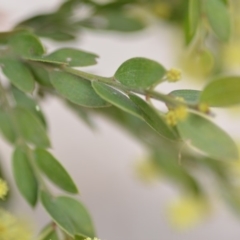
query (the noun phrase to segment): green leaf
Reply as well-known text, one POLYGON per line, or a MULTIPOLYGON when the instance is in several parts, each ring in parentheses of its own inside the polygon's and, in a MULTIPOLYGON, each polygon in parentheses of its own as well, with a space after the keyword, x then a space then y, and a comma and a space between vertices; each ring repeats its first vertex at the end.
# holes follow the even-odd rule
POLYGON ((230 136, 215 124, 205 117, 193 112, 189 112, 186 120, 178 122, 177 127, 182 138, 186 141, 191 145, 204 153, 209 156, 217 160, 235 160, 239 158, 238 150, 236 145, 230 136))
POLYGON ((44 116, 38 104, 31 98, 27 96, 27 95, 20 91, 16 88, 13 87, 11 90, 17 105, 18 106, 25 108, 31 111, 32 115, 33 113, 43 124, 45 128, 46 126, 46 121, 44 116))
POLYGON ((160 134, 160 135, 165 137, 169 139, 176 140, 177 138, 176 134, 172 131, 166 123, 164 119, 157 113, 155 109, 154 109, 147 103, 144 100, 137 96, 132 94, 129 94, 130 98, 142 111, 142 113, 143 117, 147 124, 160 134))
POLYGON ((123 63, 118 69, 115 74, 115 78, 124 85, 135 88, 147 88, 161 81, 161 80, 164 76, 166 71, 162 65, 161 65, 157 62, 149 59, 143 58, 132 58, 123 63))
POLYGON ((50 38, 56 41, 67 41, 75 39, 75 36, 74 35, 67 32, 63 32, 65 31, 55 29, 54 31, 41 31, 41 30, 37 32, 38 34, 39 35, 43 37, 50 38))
POLYGON ((206 14, 212 29, 219 38, 223 41, 228 41, 230 37, 231 33, 231 26, 230 15, 228 9, 228 8, 222 1, 218 0, 206 0, 208 1, 204 1, 206 14))
POLYGON ((104 12, 102 16, 104 17, 106 21, 106 25, 103 25, 104 30, 105 29, 117 31, 128 32, 137 31, 141 30, 145 27, 143 23, 137 19, 132 18, 134 17, 129 17, 129 16, 121 12, 117 11, 111 11, 107 12, 104 12))
POLYGON ((93 82, 92 85, 97 94, 99 94, 100 97, 117 107, 123 110, 140 118, 142 118, 141 113, 141 112, 138 108, 127 96, 115 89, 105 84, 98 82, 93 82))
POLYGON ((200 0, 189 0, 188 5, 188 10, 186 31, 186 35, 187 43, 191 42, 192 38, 194 37, 198 27, 200 18, 201 8, 201 4, 200 0))
POLYGON ((76 186, 70 176, 60 163, 53 157, 50 153, 43 149, 36 149, 35 152, 35 158, 37 163, 39 167, 46 176, 54 183, 59 187, 64 190, 70 193, 78 193, 77 187, 76 186))
POLYGON ((85 240, 86 238, 86 237, 79 235, 75 235, 74 240, 85 240))
POLYGON ((238 104, 240 103, 240 77, 237 77, 231 76, 229 77, 224 77, 215 79, 208 83, 202 92, 201 96, 200 97, 200 101, 208 104, 213 107, 226 107, 238 104))
POLYGON ((53 85, 60 94, 72 102, 85 107, 105 107, 110 105, 97 95, 91 85, 91 82, 80 77, 67 73, 60 71, 52 71, 50 74, 50 78, 53 85))
POLYGON ((52 59, 48 59, 43 56, 37 57, 39 56, 35 57, 36 56, 32 57, 25 57, 24 59, 32 62, 36 62, 45 63, 53 65, 63 65, 67 64, 67 63, 63 61, 59 61, 52 59))
POLYGON ((96 58, 98 58, 98 56, 92 53, 87 52, 76 49, 70 48, 63 48, 58 50, 44 57, 45 60, 49 60, 63 62, 67 64, 72 67, 82 66, 81 67, 87 66, 94 65, 97 63, 96 58))
POLYGON ((19 147, 17 147, 14 152, 12 161, 13 171, 14 176, 16 184, 20 192, 30 205, 35 206, 38 196, 38 183, 36 178, 34 174, 34 171, 31 165, 30 160, 26 152, 28 150, 25 150, 19 147))
POLYGON ((180 90, 175 90, 169 93, 169 95, 176 97, 178 97, 183 98, 186 103, 191 104, 197 104, 199 101, 200 96, 201 92, 201 91, 196 90, 182 89, 180 90))
POLYGON ((57 233, 54 229, 51 233, 44 238, 40 240, 59 240, 57 233))
POLYGON ((32 72, 33 75, 35 79, 39 84, 49 88, 52 88, 53 87, 50 81, 50 78, 47 70, 42 67, 34 65, 35 64, 28 64, 28 66, 32 72))
POLYGON ((51 198, 49 194, 45 192, 41 192, 41 200, 44 207, 49 214, 52 218, 59 226, 61 228, 72 237, 78 235, 93 238, 95 235, 93 224, 88 212, 82 204, 78 201, 72 198, 63 196, 55 198, 51 198))
POLYGON ((46 131, 41 121, 34 115, 28 110, 26 108, 18 107, 14 109, 14 114, 16 121, 18 125, 18 129, 22 137, 27 141, 35 145, 36 146, 46 148, 50 146, 50 143, 46 133, 46 131))
POLYGON ((14 126, 13 125, 10 117, 8 113, 2 110, 0 112, 0 129, 3 135, 10 143, 14 143, 16 139, 16 134, 14 130, 14 126))
POLYGON ((26 66, 26 65, 19 61, 14 59, 9 59, 3 58, 5 59, 0 59, 0 63, 2 64, 2 68, 3 72, 5 75, 11 82, 14 85, 22 91, 27 92, 31 92, 34 90, 34 86, 35 84, 34 79, 30 71, 26 66))
POLYGON ((21 56, 29 57, 30 56, 40 56, 44 54, 44 49, 41 43, 37 37, 35 35, 28 33, 25 32, 25 33, 16 34, 10 38, 9 44, 15 53, 21 56))

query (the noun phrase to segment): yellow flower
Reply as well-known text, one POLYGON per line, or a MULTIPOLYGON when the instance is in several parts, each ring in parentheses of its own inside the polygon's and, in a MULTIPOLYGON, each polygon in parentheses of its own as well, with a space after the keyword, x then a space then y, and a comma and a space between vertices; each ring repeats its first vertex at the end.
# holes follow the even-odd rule
POLYGON ((157 167, 155 165, 153 161, 150 160, 152 159, 145 159, 137 162, 136 167, 136 172, 139 178, 145 182, 150 183, 159 178, 159 171, 157 167))
POLYGON ((208 210, 209 210, 208 205, 202 198, 193 197, 191 196, 192 197, 187 197, 179 199, 171 203, 168 208, 168 217, 172 225, 177 228, 183 230, 187 228, 192 227, 200 222, 207 214, 208 210))
POLYGON ((181 75, 182 75, 180 70, 174 68, 170 69, 166 74, 166 77, 169 82, 176 82, 180 80, 181 79, 181 75))
POLYGON ((2 209, 0 209, 0 240, 28 240, 32 239, 32 235, 30 230, 27 226, 27 225, 13 216, 9 213, 2 209))
POLYGON ((177 120, 176 115, 174 110, 170 110, 167 114, 166 117, 166 121, 169 126, 175 126, 177 124, 177 120))
POLYGON ((179 101, 183 103, 185 103, 185 99, 182 97, 175 97, 175 100, 179 101))
POLYGON ((177 107, 174 111, 176 115, 177 120, 181 120, 179 121, 186 119, 188 112, 187 113, 187 108, 184 106, 181 106, 177 107))
POLYGON ((198 108, 200 112, 204 113, 208 113, 209 111, 209 106, 207 104, 203 103, 199 104, 198 108))
POLYGON ((6 182, 5 180, 4 182, 4 180, 0 178, 0 199, 4 200, 4 199, 6 196, 9 190, 8 186, 6 182))
POLYGON ((174 126, 176 125, 178 121, 182 121, 182 120, 186 119, 187 115, 188 115, 187 108, 184 106, 180 106, 176 108, 169 111, 166 115, 166 121, 169 126, 174 126))

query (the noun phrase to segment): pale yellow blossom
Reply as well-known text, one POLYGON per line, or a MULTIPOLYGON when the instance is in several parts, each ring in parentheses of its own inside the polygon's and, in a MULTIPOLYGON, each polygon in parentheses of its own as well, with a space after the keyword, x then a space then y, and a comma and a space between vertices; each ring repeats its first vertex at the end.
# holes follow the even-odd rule
POLYGON ((145 182, 150 183, 151 183, 159 179, 160 174, 159 170, 152 160, 147 158, 139 161, 138 160, 135 167, 136 171, 138 177, 145 182))
POLYGON ((208 113, 210 111, 209 106, 205 103, 200 103, 198 107, 199 111, 203 113, 208 113))
POLYGON ((205 200, 204 199, 191 196, 189 197, 184 197, 173 202, 169 204, 168 211, 168 217, 171 224, 176 228, 183 230, 192 227, 200 222, 205 217, 209 211, 209 207, 205 200))
POLYGON ((0 240, 28 240, 32 239, 32 233, 29 227, 22 221, 16 218, 6 211, 0 208, 0 240))
POLYGON ((173 68, 171 69, 166 73, 166 77, 169 82, 176 82, 180 80, 181 78, 182 73, 180 73, 182 72, 178 69, 173 68))
POLYGON ((187 108, 184 106, 180 106, 176 108, 169 111, 166 115, 166 121, 169 126, 175 126, 178 122, 186 119, 188 114, 187 108))

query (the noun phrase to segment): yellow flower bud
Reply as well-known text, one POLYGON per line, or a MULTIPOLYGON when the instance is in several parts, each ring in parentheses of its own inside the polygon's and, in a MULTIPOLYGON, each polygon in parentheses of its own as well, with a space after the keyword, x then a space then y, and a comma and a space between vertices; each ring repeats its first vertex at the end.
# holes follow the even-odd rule
POLYGON ((185 99, 182 97, 175 97, 175 101, 176 100, 180 102, 185 103, 185 99))
POLYGON ((208 113, 209 111, 209 106, 207 104, 203 103, 199 104, 198 108, 200 112, 204 113, 208 113))
POLYGON ((0 239, 3 240, 31 240, 33 236, 33 235, 29 227, 22 221, 21 221, 13 216, 11 214, 0 208, 0 239))
POLYGON ((186 119, 187 115, 188 115, 187 108, 184 106, 180 106, 176 108, 169 111, 166 115, 166 121, 169 126, 174 126, 176 125, 178 121, 182 121, 182 120, 186 119))
POLYGON ((177 120, 176 115, 174 110, 170 110, 167 114, 166 117, 166 121, 169 126, 175 126, 177 124, 177 120))
POLYGON ((168 217, 173 226, 177 228, 182 230, 187 228, 192 227, 201 221, 206 215, 209 209, 208 205, 204 199, 191 196, 190 197, 186 197, 176 200, 169 205, 168 210, 168 217))
POLYGON ((154 181, 159 179, 159 169, 155 166, 154 162, 149 159, 146 158, 146 159, 141 160, 137 162, 136 167, 136 172, 139 178, 145 182, 150 183, 154 182, 154 181))
POLYGON ((166 74, 166 77, 169 82, 176 82, 180 80, 181 79, 181 75, 182 75, 180 70, 174 68, 170 69, 166 74))
POLYGON ((6 196, 9 190, 8 186, 6 182, 7 181, 5 181, 0 178, 0 199, 4 200, 4 199, 6 196))
POLYGON ((177 120, 181 120, 179 121, 186 119, 188 112, 187 113, 187 108, 184 106, 180 106, 178 107, 174 110, 177 120))

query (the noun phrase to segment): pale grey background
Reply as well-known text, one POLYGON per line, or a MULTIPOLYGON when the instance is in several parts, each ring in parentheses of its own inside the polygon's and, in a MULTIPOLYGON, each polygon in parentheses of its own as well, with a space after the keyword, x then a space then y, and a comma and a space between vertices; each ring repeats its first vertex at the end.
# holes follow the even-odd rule
MULTIPOLYGON (((42 105, 49 122, 51 138, 54 152, 75 179, 81 192, 81 198, 91 211, 98 233, 102 240, 206 240, 238 240, 240 236, 240 220, 236 218, 225 209, 216 196, 215 201, 215 212, 202 224, 186 232, 178 232, 170 227, 165 216, 165 207, 168 201, 179 194, 176 190, 166 182, 159 183, 152 186, 145 185, 136 178, 133 167, 137 160, 145 154, 144 149, 131 138, 115 126, 101 118, 95 118, 99 131, 93 132, 71 112, 54 99, 47 99, 42 105)), ((78 47, 101 55, 98 65, 85 69, 105 76, 112 75, 122 62, 131 57, 142 56, 154 59, 162 63, 168 68, 176 65, 175 56, 179 54, 179 46, 174 39, 182 39, 179 34, 163 25, 151 28, 143 32, 132 35, 84 32, 77 43, 64 45, 78 47)), ((16 22, 29 15, 52 9, 61 1, 57 0, 0 0, 0 30, 7 30, 16 22)), ((14 211, 28 218, 32 218, 38 228, 48 221, 49 218, 40 205, 33 212, 15 190, 12 202, 14 211)), ((239 117, 232 119, 224 114, 218 120, 220 125, 231 132, 233 136, 238 137, 240 130, 238 125, 239 117)), ((7 168, 8 173, 12 177, 10 166, 11 147, 0 139, 0 150, 7 168)), ((168 91, 176 86, 185 87, 190 87, 191 83, 184 82, 176 85, 164 85, 162 91, 168 91)), ((46 41, 49 50, 53 48, 52 42, 46 41)))

